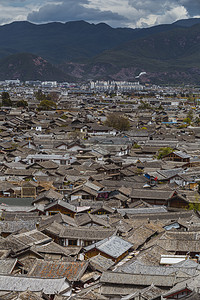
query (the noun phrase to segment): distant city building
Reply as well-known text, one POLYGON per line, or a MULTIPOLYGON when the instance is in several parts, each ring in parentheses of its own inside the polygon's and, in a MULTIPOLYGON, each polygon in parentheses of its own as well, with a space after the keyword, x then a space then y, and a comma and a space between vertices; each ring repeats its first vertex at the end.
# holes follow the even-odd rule
POLYGON ((45 81, 43 82, 42 83, 42 87, 46 87, 50 88, 57 87, 57 81, 45 81))
POLYGON ((42 82, 38 80, 36 81, 25 81, 25 85, 32 86, 41 86, 42 82))
POLYGON ((21 83, 22 82, 18 79, 16 80, 5 80, 5 83, 9 85, 10 84, 16 85, 20 85, 21 83))
POLYGON ((134 90, 143 90, 144 87, 138 82, 117 81, 91 81, 90 84, 90 88, 91 90, 102 91, 115 91, 122 92, 134 90))

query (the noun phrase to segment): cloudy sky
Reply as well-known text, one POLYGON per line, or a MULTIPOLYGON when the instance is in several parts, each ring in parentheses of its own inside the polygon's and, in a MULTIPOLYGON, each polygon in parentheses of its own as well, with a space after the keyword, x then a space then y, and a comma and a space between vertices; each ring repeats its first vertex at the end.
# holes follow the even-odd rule
POLYGON ((179 19, 183 19, 193 17, 200 17, 200 0, 0 0, 0 24, 9 23, 13 21, 26 20, 36 23, 43 23, 55 21, 66 22, 76 20, 84 20, 93 23, 105 22, 114 27, 145 27, 160 24, 171 23, 179 19))

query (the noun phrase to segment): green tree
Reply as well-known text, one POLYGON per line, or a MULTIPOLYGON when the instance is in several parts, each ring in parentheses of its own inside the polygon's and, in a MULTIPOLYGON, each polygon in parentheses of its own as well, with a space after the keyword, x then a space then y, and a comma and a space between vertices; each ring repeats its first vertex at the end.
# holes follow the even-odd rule
POLYGON ((132 148, 135 149, 140 149, 141 147, 139 144, 135 143, 134 144, 132 148))
POLYGON ((50 92, 46 97, 47 100, 50 100, 56 102, 58 101, 59 97, 58 93, 54 92, 50 92))
POLYGON ((172 152, 174 150, 170 147, 163 147, 159 149, 158 152, 157 158, 160 159, 161 159, 165 156, 172 152))
POLYGON ((46 95, 42 92, 43 91, 39 89, 38 91, 34 93, 34 97, 35 96, 37 100, 42 101, 42 100, 46 100, 46 95))
POLYGON ((130 129, 130 123, 128 119, 128 118, 125 117, 121 115, 117 115, 113 113, 109 115, 108 114, 106 121, 105 120, 105 125, 106 125, 120 131, 126 131, 130 129))
POLYGON ((195 195, 195 202, 191 203, 189 203, 189 208, 188 206, 189 210, 200 211, 200 197, 198 193, 195 195))
POLYGON ((2 105, 5 106, 12 106, 13 103, 12 102, 10 98, 10 96, 8 92, 2 92, 2 105))
POLYGON ((10 96, 8 92, 2 92, 2 100, 9 99, 10 99, 10 96))
POLYGON ((200 211, 200 203, 189 203, 189 210, 200 211))
POLYGON ((187 118, 190 118, 191 122, 193 119, 193 110, 191 108, 187 114, 187 118))
POLYGON ((139 110, 150 109, 152 109, 151 105, 149 103, 142 100, 141 99, 140 104, 138 107, 139 110))
POLYGON ((191 121, 190 117, 187 117, 183 119, 183 122, 187 124, 188 125, 192 124, 191 123, 191 121))
POLYGON ((18 107, 23 107, 24 108, 28 106, 28 102, 24 100, 19 100, 16 105, 18 107))
POLYGON ((51 110, 56 108, 56 103, 54 101, 46 100, 42 100, 38 106, 38 110, 51 110))

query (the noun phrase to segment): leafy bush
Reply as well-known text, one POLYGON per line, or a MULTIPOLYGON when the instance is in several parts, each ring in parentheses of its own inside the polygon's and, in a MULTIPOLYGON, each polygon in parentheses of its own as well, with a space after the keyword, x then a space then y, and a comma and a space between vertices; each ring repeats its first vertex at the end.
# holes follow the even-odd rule
POLYGON ((42 100, 38 106, 38 110, 51 110, 56 108, 56 103, 52 101, 48 100, 42 100))
POLYGON ((171 147, 163 147, 159 149, 158 152, 157 158, 160 159, 161 159, 165 156, 171 153, 173 150, 171 147))
POLYGON ((113 114, 108 115, 107 120, 106 118, 105 125, 106 125, 120 131, 126 131, 130 129, 130 123, 128 119, 128 118, 125 117, 121 115, 117 115, 113 113, 113 114))

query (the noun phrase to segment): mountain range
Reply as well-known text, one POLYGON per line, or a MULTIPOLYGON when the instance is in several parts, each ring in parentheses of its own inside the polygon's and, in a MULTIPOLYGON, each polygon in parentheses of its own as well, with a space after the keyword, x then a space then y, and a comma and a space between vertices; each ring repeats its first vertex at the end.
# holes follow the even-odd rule
POLYGON ((51 23, 36 25, 26 21, 9 23, 0 27, 0 80, 8 79, 37 80, 80 81, 85 81, 90 79, 101 80, 127 80, 136 81, 135 77, 141 72, 147 72, 139 79, 143 82, 156 83, 169 83, 178 84, 183 83, 187 84, 192 83, 197 84, 200 80, 200 18, 180 20, 172 24, 154 26, 149 28, 136 29, 126 28, 113 28, 104 23, 96 24, 90 24, 84 21, 78 21, 63 23, 51 23))

